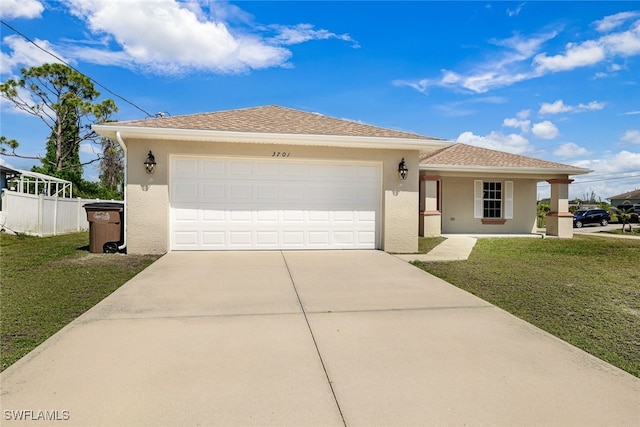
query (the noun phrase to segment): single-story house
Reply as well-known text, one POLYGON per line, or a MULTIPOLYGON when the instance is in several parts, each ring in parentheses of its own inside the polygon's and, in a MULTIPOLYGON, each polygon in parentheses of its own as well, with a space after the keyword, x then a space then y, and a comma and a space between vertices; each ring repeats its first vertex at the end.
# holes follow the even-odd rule
POLYGON ((568 211, 568 189, 571 175, 589 173, 586 169, 479 148, 412 133, 383 128, 278 106, 259 107, 190 115, 162 117, 94 125, 95 132, 119 142, 126 154, 125 179, 127 253, 162 253, 180 250, 377 249, 398 253, 417 252, 418 235, 433 236, 443 233, 535 233, 537 182, 546 181, 551 184, 552 209, 547 220, 547 233, 561 237, 572 237, 572 216, 568 211))
POLYGON ((609 197, 608 199, 611 201, 611 205, 615 207, 623 205, 628 205, 632 206, 640 203, 640 189, 636 189, 636 190, 609 197))

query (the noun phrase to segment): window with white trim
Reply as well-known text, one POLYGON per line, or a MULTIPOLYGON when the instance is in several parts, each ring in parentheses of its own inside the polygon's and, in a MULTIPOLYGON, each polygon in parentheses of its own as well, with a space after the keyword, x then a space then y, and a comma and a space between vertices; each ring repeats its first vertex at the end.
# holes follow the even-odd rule
POLYGON ((483 218, 502 218, 502 182, 483 182, 483 218))
POLYGON ((489 219, 512 219, 513 215, 514 185, 513 181, 490 181, 474 180, 474 218, 489 219))

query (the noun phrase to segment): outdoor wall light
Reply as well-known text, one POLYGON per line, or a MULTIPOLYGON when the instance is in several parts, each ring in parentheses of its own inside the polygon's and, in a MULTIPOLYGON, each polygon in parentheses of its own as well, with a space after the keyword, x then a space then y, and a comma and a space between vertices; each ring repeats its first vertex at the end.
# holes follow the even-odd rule
POLYGON ((407 179, 408 171, 409 171, 407 166, 406 165, 404 158, 402 158, 402 159, 398 166, 398 173, 401 180, 405 180, 407 179))
POLYGON ((156 163, 154 155, 153 155, 151 149, 144 163, 146 170, 147 174, 153 174, 155 170, 156 163))

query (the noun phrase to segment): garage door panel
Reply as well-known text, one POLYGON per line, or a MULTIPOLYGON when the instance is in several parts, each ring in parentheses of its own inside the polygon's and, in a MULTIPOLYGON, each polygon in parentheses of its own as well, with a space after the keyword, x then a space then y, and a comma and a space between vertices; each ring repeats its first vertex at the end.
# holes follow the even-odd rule
POLYGON ((250 178, 254 175, 253 172, 253 165, 245 161, 237 160, 230 160, 229 163, 229 169, 230 175, 239 178, 250 178))
POLYGON ((176 244, 181 245, 196 245, 198 242, 198 233, 194 231, 187 231, 189 232, 181 231, 177 231, 175 234, 175 238, 176 244))
POLYGON ((360 163, 355 165, 287 159, 192 158, 176 156, 171 159, 170 199, 171 203, 171 249, 176 250, 306 249, 376 249, 379 223, 381 169, 379 164, 360 163))
POLYGON ((282 220, 286 223, 297 222, 299 223, 304 221, 305 219, 305 211, 301 210, 286 210, 282 212, 282 220))
POLYGON ((252 220, 252 212, 248 210, 231 210, 233 211, 228 211, 228 220, 230 223, 245 222, 251 222, 252 220))
POLYGON ((275 183, 271 184, 256 184, 256 197, 262 201, 273 201, 279 199, 279 186, 275 183))
POLYGON ((262 223, 277 224, 279 220, 280 214, 278 210, 272 209, 270 210, 260 210, 256 212, 256 222, 262 223))
POLYGON ((197 221, 198 217, 198 210, 179 208, 174 209, 175 215, 175 220, 181 222, 187 221, 192 222, 193 222, 197 221))
POLYGON ((200 161, 201 175, 218 177, 226 175, 226 168, 227 166, 225 161, 221 160, 216 160, 204 159, 200 161))
POLYGON ((208 182, 204 183, 201 183, 201 192, 202 196, 200 200, 201 202, 214 201, 220 200, 220 199, 225 197, 226 191, 225 185, 218 183, 213 183, 208 182))
POLYGON ((256 175, 260 176, 264 178, 277 178, 279 175, 279 164, 275 162, 268 163, 262 162, 258 162, 255 167, 256 175))
POLYGON ((199 185, 197 181, 192 181, 183 180, 174 183, 174 189, 176 196, 174 199, 176 202, 196 200, 199 198, 199 185))
POLYGON ((308 215, 308 220, 315 223, 320 222, 329 222, 330 211, 321 211, 309 210, 308 215))
POLYGON ((221 231, 203 231, 202 233, 203 243, 204 245, 224 247, 225 243, 225 233, 221 231))
POLYGON ((357 232, 357 236, 358 240, 361 244, 375 244, 375 234, 374 232, 366 231, 360 231, 362 232, 357 232))
POLYGON ((288 246, 304 245, 304 232, 300 231, 283 231, 282 234, 283 241, 283 245, 288 246))
POLYGON ((354 170, 353 166, 348 164, 342 165, 333 165, 331 169, 331 175, 334 179, 345 178, 352 178, 354 175, 354 170))
POLYGON ((202 221, 206 223, 207 222, 224 222, 226 219, 225 211, 218 209, 205 209, 201 210, 198 210, 202 212, 202 221))
POLYGON ((372 178, 377 178, 379 174, 379 167, 374 165, 360 165, 355 168, 356 177, 359 179, 363 179, 367 181, 372 178))
POLYGON ((199 164, 198 160, 194 159, 188 159, 183 158, 179 159, 175 159, 172 165, 172 174, 181 176, 183 178, 195 177, 199 176, 199 164))
POLYGON ((281 173, 283 177, 293 178, 296 177, 305 177, 307 169, 306 165, 297 163, 292 163, 288 162, 286 163, 281 163, 281 173))
POLYGON ((251 234, 253 234, 249 231, 230 231, 229 234, 229 242, 231 246, 247 246, 252 243, 251 234))
POLYGON ((349 246, 353 245, 354 241, 354 232, 350 231, 336 231, 338 232, 334 232, 333 236, 335 240, 336 244, 341 245, 349 245, 349 246))

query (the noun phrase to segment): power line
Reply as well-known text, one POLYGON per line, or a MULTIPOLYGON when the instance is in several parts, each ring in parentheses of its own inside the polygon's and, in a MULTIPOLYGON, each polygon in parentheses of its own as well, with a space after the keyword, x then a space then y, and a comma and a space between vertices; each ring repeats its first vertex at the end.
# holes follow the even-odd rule
POLYGON ((42 51, 53 57, 71 69, 87 77, 91 81, 98 86, 102 88, 114 96, 120 99, 126 103, 132 106, 146 115, 146 117, 156 117, 131 101, 119 95, 89 76, 72 66, 61 58, 44 48, 39 45, 24 34, 12 26, 7 23, 3 20, 0 20, 1 23, 23 38, 36 47, 42 51))
MULTIPOLYGON (((606 178, 592 180, 588 180, 584 181, 578 180, 574 181, 574 184, 579 184, 597 182, 607 181, 622 180, 640 177, 640 173, 639 175, 633 175, 620 177, 606 178)), ((551 185, 549 184, 543 183, 539 183, 538 186, 542 186, 551 185)))

